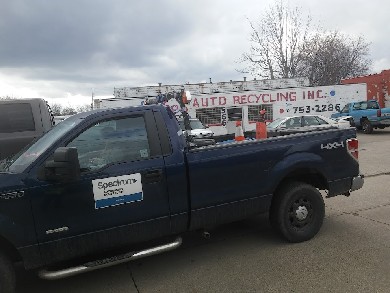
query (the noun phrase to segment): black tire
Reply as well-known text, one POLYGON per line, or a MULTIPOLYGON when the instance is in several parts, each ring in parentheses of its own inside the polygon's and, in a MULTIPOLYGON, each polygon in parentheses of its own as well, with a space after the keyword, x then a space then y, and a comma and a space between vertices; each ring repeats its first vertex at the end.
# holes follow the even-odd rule
POLYGON ((0 293, 10 293, 15 292, 15 272, 14 267, 12 263, 6 255, 1 252, 0 253, 0 293))
POLYGON ((371 134, 373 132, 373 128, 371 124, 368 120, 364 120, 362 123, 362 129, 365 134, 371 134))
POLYGON ((308 184, 300 182, 291 182, 286 184, 278 190, 272 202, 270 213, 270 218, 272 226, 286 239, 290 242, 301 242, 306 241, 314 237, 321 228, 325 214, 325 205, 321 194, 316 188, 308 184))

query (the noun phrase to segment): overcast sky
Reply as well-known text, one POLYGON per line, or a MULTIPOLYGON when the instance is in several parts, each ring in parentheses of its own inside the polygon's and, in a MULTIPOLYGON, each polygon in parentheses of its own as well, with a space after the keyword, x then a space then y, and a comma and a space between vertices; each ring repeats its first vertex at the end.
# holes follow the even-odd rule
MULTIPOLYGON (((235 70, 241 66, 237 61, 243 52, 248 51, 250 29, 247 18, 256 23, 261 18, 262 14, 274 1, 270 0, 141 0, 137 1, 131 0, 0 0, 0 97, 31 98, 40 97, 64 105, 77 106, 90 103, 93 90, 95 97, 112 97, 115 87, 156 85, 160 82, 164 84, 174 84, 207 82, 211 77, 213 82, 243 80, 244 75, 235 70)), ((373 61, 371 74, 390 68, 390 26, 389 21, 390 1, 378 0, 289 0, 289 7, 300 7, 303 15, 310 14, 314 22, 329 30, 337 30, 353 37, 363 36, 370 44, 370 56, 373 61)))

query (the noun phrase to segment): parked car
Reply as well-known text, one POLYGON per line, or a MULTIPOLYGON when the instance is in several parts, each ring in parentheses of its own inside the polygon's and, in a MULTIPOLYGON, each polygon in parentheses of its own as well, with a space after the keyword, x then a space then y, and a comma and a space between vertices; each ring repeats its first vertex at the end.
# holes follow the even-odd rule
POLYGON ((309 115, 305 116, 294 116, 279 118, 275 120, 267 125, 267 133, 268 137, 284 135, 296 133, 308 132, 320 129, 339 128, 345 129, 351 127, 350 122, 345 116, 344 119, 336 120, 332 119, 319 115, 309 115))
POLYGON ((188 135, 195 138, 212 138, 214 135, 213 131, 203 124, 199 119, 195 118, 190 118, 189 121, 190 127, 191 128, 186 130, 184 122, 184 120, 179 120, 179 124, 182 130, 187 132, 188 135))

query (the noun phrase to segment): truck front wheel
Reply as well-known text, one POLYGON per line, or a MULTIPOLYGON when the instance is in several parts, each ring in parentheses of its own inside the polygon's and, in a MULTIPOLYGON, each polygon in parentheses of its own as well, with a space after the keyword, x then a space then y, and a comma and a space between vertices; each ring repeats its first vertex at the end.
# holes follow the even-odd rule
POLYGON ((371 124, 368 120, 364 120, 362 123, 362 129, 365 134, 371 134, 373 132, 373 128, 371 124))
POLYGON ((274 197, 271 207, 270 214, 270 218, 272 226, 277 229, 280 234, 290 242, 302 242, 313 238, 318 232, 322 225, 325 213, 325 205, 321 194, 316 188, 308 184, 300 182, 290 182, 278 190, 274 197))
POLYGON ((0 292, 3 293, 8 293, 15 292, 15 272, 14 267, 12 263, 9 259, 4 253, 0 252, 0 292))

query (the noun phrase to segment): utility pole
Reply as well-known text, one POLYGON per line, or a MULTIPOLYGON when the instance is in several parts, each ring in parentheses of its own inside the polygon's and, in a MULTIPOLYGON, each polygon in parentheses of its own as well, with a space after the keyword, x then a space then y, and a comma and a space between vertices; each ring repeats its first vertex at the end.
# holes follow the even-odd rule
POLYGON ((91 110, 93 110, 93 105, 94 101, 93 97, 94 99, 94 90, 92 87, 92 91, 91 104, 91 110))

